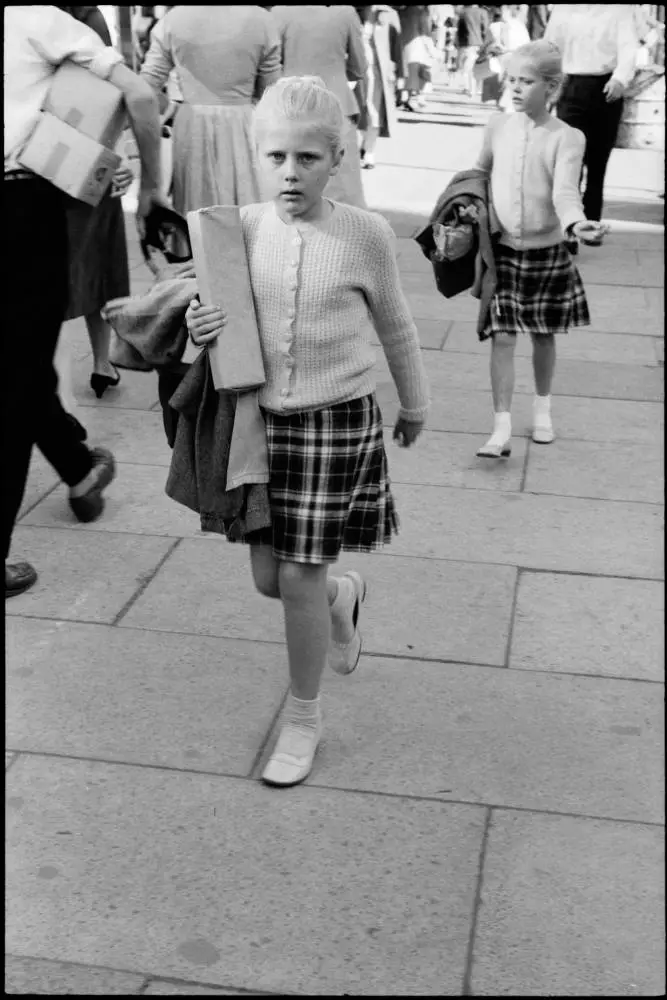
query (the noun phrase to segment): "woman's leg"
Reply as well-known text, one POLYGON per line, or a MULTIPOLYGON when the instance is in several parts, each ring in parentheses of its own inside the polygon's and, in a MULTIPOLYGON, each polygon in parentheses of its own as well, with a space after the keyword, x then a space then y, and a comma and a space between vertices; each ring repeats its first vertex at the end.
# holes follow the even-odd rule
POLYGON ((102 317, 99 310, 86 316, 85 320, 93 354, 93 369, 94 373, 115 378, 116 372, 109 360, 109 356, 111 333, 111 327, 102 317))
POLYGON ((551 391, 556 357, 555 338, 553 334, 547 335, 532 335, 533 349, 533 366, 536 392, 533 410, 533 441, 546 444, 553 442, 554 435, 551 417, 551 391))
POLYGON ((510 414, 514 387, 514 355, 516 335, 505 333, 498 333, 493 336, 491 352, 490 367, 492 393, 494 410, 494 431, 490 439, 477 453, 480 457, 506 457, 510 454, 511 422, 510 414))

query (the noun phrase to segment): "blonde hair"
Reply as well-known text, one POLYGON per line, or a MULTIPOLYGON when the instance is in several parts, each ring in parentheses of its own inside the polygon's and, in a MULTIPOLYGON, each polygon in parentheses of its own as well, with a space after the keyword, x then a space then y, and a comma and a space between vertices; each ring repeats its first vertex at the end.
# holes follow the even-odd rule
POLYGON ((269 127, 277 120, 311 123, 325 136, 331 147, 333 153, 337 154, 342 148, 346 120, 341 104, 336 95, 329 90, 319 76, 283 77, 265 91, 254 111, 254 131, 256 142, 264 128, 269 127))
POLYGON ((563 81, 562 57, 559 48, 553 43, 542 39, 523 44, 512 52, 512 58, 520 58, 525 60, 536 70, 543 80, 553 85, 553 91, 549 103, 553 104, 557 100, 563 81))

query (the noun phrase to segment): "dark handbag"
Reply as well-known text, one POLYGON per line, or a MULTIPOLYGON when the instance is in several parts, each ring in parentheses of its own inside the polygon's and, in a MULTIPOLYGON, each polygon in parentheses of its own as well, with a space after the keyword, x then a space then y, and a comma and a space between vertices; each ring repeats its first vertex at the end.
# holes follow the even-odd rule
POLYGON ((163 256, 167 264, 178 264, 187 262, 193 258, 187 223, 177 212, 156 204, 150 211, 145 220, 145 235, 140 244, 143 255, 148 265, 153 269, 151 262, 156 251, 163 256), (181 250, 186 249, 186 257, 180 253, 175 253, 176 249, 181 250))
POLYGON ((458 205, 439 223, 430 224, 415 237, 425 255, 431 260, 437 289, 445 298, 450 298, 471 287, 474 283, 475 275, 476 257, 479 241, 475 207, 458 205))

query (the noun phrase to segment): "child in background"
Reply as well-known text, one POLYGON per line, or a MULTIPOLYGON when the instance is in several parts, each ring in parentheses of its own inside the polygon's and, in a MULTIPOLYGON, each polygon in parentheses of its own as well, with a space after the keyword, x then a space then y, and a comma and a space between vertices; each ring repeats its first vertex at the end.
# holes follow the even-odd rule
POLYGON ((507 83, 515 114, 496 113, 488 122, 477 167, 490 173, 490 197, 503 233, 495 247, 497 285, 482 338, 492 337, 491 378, 495 419, 493 435, 477 453, 481 457, 507 457, 511 451, 511 406, 514 383, 514 352, 517 332, 531 335, 536 395, 533 410, 533 441, 547 445, 555 438, 551 418, 551 388, 555 365, 555 334, 566 334, 569 327, 589 325, 589 312, 582 282, 564 241, 576 237, 585 242, 598 243, 607 229, 598 222, 587 221, 578 189, 586 140, 582 133, 550 115, 550 105, 555 101, 562 78, 561 56, 550 42, 536 41, 517 48, 508 62, 507 83))
MULTIPOLYGON (((240 209, 267 376, 259 397, 266 422, 273 528, 250 540, 252 573, 258 592, 283 602, 291 685, 281 733, 262 778, 270 785, 296 785, 308 775, 321 735, 320 678, 327 659, 334 670, 346 675, 355 669, 362 649, 357 619, 367 586, 359 574, 350 572, 341 579, 328 576, 328 564, 335 562, 341 550, 371 551, 389 540, 397 525, 390 489, 381 418, 374 392, 372 336, 377 330, 402 403, 393 437, 407 447, 419 437, 428 406, 427 384, 416 329, 401 289, 391 226, 380 216, 323 198, 324 187, 340 166, 345 119, 339 102, 318 77, 284 78, 266 91, 254 112, 261 173, 273 200, 240 209)), ((186 316, 192 342, 202 347, 224 333, 225 314, 214 305, 191 303, 186 316)))

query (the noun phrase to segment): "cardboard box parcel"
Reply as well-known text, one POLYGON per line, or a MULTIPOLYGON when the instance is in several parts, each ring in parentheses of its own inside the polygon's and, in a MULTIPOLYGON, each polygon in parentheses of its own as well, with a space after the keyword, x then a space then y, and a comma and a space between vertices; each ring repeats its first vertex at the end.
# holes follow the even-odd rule
POLYGON ((43 112, 36 126, 18 158, 20 164, 47 180, 72 197, 93 206, 98 204, 109 186, 122 159, 116 154, 48 113, 43 112))
POLYGON ((55 116, 84 135, 109 148, 115 148, 127 123, 127 118, 123 94, 115 85, 99 77, 89 70, 69 60, 65 60, 54 73, 44 105, 43 110, 55 116))
POLYGON ((208 347, 209 356, 215 389, 240 391, 260 387, 266 380, 257 321, 239 209, 234 206, 216 206, 188 213, 187 219, 201 304, 220 306, 226 314, 227 320, 223 334, 208 347))

